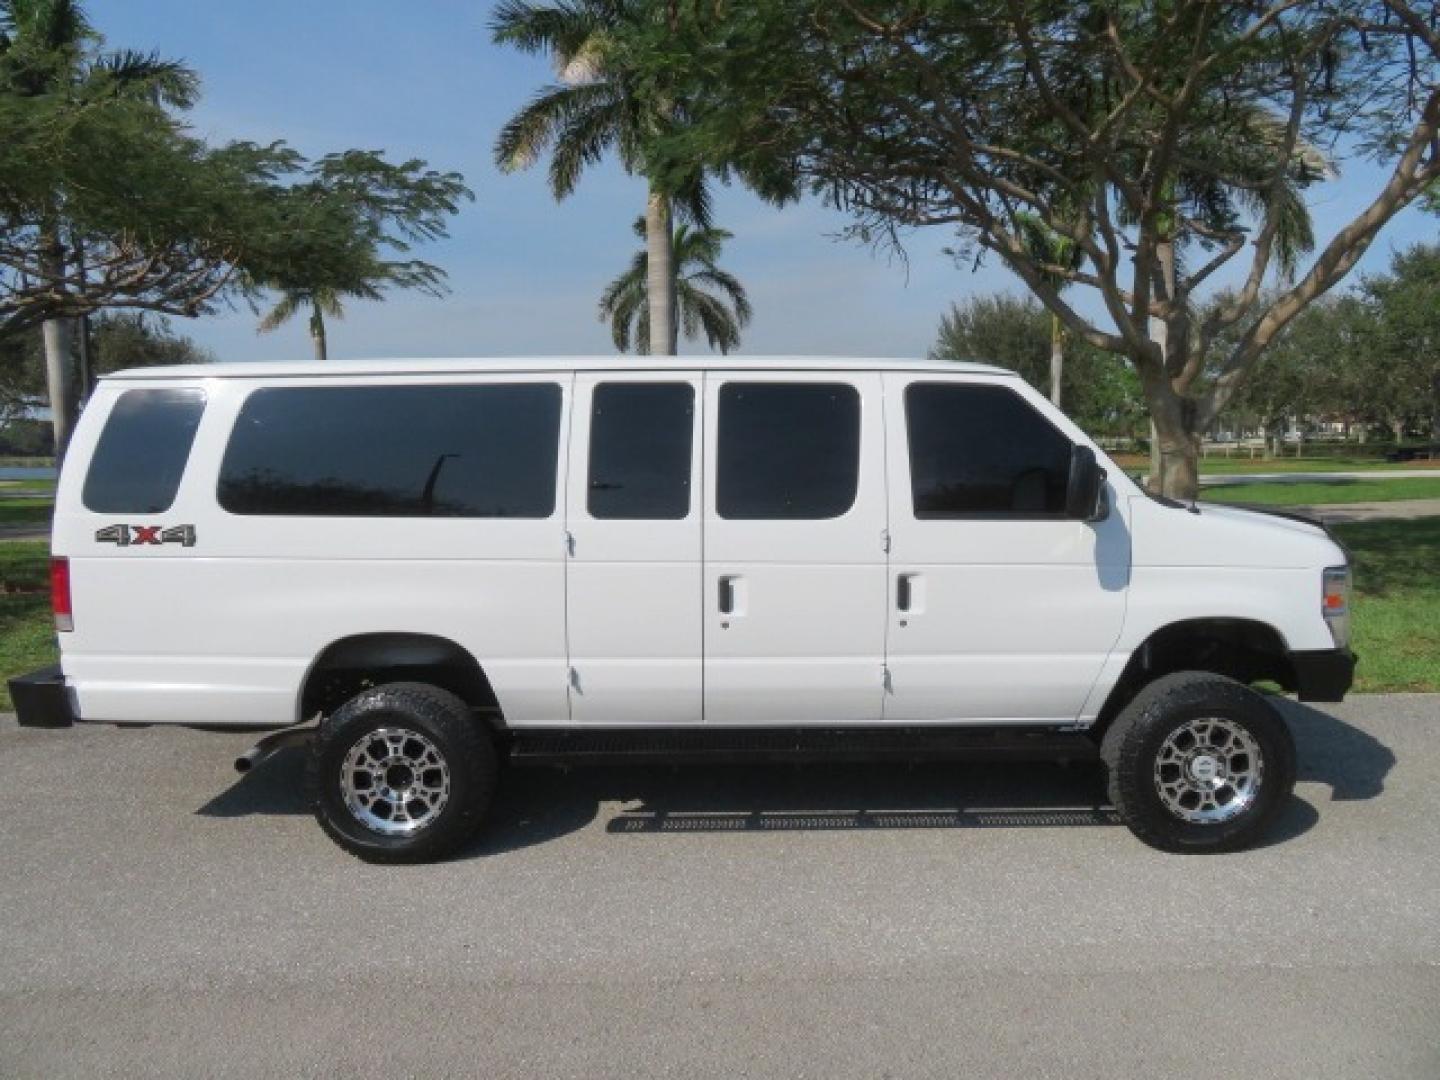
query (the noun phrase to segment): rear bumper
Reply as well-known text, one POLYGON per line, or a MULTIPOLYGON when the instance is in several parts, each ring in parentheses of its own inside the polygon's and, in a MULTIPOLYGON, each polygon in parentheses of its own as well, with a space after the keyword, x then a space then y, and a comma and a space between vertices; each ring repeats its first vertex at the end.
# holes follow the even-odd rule
POLYGON ((40 728, 62 728, 72 726, 77 719, 65 679, 59 664, 8 679, 8 687, 20 726, 40 728))
POLYGON ((1334 649, 1290 652, 1289 657, 1295 679, 1295 690, 1300 700, 1310 702, 1340 702, 1351 687, 1357 658, 1349 649, 1334 649))

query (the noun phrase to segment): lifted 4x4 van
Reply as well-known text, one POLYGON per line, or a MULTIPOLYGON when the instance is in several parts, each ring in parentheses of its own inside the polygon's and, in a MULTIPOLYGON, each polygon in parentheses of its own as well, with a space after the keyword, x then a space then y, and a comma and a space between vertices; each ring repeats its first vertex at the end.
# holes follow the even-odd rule
POLYGON ((966 756, 1101 757, 1117 812, 1144 842, 1173 851, 1233 850, 1255 839, 1291 793, 1294 745, 1282 716, 1246 684, 1270 680, 1308 700, 1338 701, 1350 685, 1347 555, 1320 526, 1297 519, 1148 498, 1074 425, 1012 373, 977 365, 862 360, 608 358, 205 366, 131 371, 104 379, 79 424, 58 486, 52 583, 62 665, 11 681, 21 724, 56 727, 86 722, 276 731, 236 764, 245 768, 285 741, 308 742, 310 799, 325 832, 357 856, 381 862, 433 858, 456 847, 483 821, 502 763, 966 756))

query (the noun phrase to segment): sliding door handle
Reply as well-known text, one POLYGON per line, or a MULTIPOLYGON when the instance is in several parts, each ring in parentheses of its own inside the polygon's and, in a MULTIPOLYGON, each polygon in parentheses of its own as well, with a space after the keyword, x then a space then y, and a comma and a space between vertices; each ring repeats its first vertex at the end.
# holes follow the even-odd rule
POLYGON ((917 573, 902 573, 897 575, 896 584, 896 607, 899 612, 908 613, 917 610, 921 605, 917 602, 922 598, 918 595, 920 587, 919 579, 921 575, 917 573))
POLYGON ((734 613, 735 607, 735 575, 721 575, 718 580, 718 607, 721 614, 729 615, 734 613))

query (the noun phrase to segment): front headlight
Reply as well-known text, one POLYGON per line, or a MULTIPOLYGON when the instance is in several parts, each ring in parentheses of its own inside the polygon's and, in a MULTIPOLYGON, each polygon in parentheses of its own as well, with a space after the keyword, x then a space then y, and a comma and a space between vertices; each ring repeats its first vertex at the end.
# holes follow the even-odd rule
POLYGON ((1347 648, 1350 640, 1350 616, 1351 582, 1350 568, 1346 566, 1328 567, 1323 571, 1322 588, 1322 614, 1330 630, 1336 648, 1347 648))

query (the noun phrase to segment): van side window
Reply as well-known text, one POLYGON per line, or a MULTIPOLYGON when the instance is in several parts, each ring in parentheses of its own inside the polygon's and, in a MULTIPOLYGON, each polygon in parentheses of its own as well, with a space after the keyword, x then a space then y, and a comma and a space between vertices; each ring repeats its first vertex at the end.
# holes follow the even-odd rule
POLYGON ((562 395, 558 384, 523 384, 410 385, 265 388, 251 393, 242 407, 221 465, 217 496, 224 510, 243 515, 398 517, 548 518, 554 513, 562 395))
POLYGON ((842 516, 854 504, 858 485, 860 434, 860 401, 855 387, 840 383, 813 383, 731 382, 722 386, 719 397, 716 507, 720 517, 728 519, 824 519, 842 516))
POLYGON ((911 383, 905 396, 913 506, 917 520, 974 517, 1063 517, 1072 442, 1013 391, 998 386, 945 383, 911 383))
POLYGON ((197 389, 136 389, 122 392, 113 405, 95 449, 82 490, 82 501, 88 510, 99 513, 158 513, 168 510, 174 501, 205 405, 205 394, 197 389))
POLYGON ((589 514, 596 519, 683 519, 689 515, 691 482, 694 391, 687 383, 621 383, 598 384, 593 392, 589 450, 587 506, 589 514))

